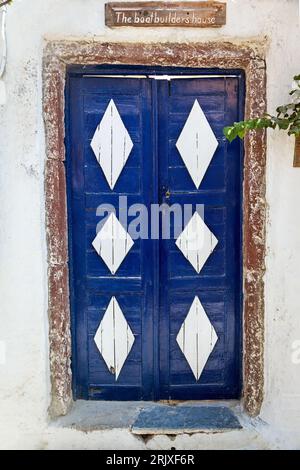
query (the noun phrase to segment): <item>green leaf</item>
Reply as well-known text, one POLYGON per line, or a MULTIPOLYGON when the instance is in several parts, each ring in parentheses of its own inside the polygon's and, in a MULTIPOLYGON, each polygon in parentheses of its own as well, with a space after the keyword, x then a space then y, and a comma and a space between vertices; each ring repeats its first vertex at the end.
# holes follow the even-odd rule
POLYGON ((283 105, 285 106, 279 106, 276 110, 277 113, 280 114, 285 114, 287 110, 287 106, 283 105))
POLYGON ((300 134, 300 125, 296 126, 291 126, 288 132, 288 135, 297 134, 295 135, 300 134))
POLYGON ((278 121, 278 125, 280 129, 285 130, 289 128, 290 124, 290 123, 289 119, 281 119, 279 120, 278 121))
POLYGON ((231 142, 237 137, 237 132, 235 126, 228 126, 223 129, 223 132, 228 141, 231 142))
POLYGON ((252 130, 256 128, 256 125, 255 120, 250 120, 245 122, 245 126, 246 130, 252 130))
POLYGON ((0 8, 4 7, 3 6, 11 4, 13 0, 0 0, 0 8))
POLYGON ((300 74, 294 77, 296 84, 299 88, 291 91, 290 94, 293 98, 293 102, 277 107, 276 111, 278 116, 275 116, 265 113, 261 116, 246 121, 234 122, 232 126, 225 127, 223 131, 227 139, 231 142, 237 137, 243 139, 246 133, 250 131, 269 128, 274 129, 278 128, 284 130, 289 134, 300 135, 300 74))

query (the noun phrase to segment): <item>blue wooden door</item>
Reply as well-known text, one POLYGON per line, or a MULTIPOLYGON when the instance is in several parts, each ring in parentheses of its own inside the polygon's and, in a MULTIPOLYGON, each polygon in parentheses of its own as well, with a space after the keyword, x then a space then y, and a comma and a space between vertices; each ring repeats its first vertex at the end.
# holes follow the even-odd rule
MULTIPOLYGON (((172 78, 176 69, 88 68, 69 69, 66 98, 66 125, 70 278, 73 347, 72 360, 74 397, 83 399, 132 400, 230 398, 239 397, 241 382, 241 150, 238 143, 228 145, 222 136, 222 127, 241 117, 242 101, 242 79, 239 73, 206 78, 198 71, 199 78, 172 78), (159 238, 151 239, 151 204, 189 206, 188 215, 183 212, 181 229, 176 234, 175 220, 171 217, 171 239, 165 239, 160 226, 159 238), (139 204, 147 208, 148 237, 134 238, 129 226, 139 212, 139 204), (171 80, 162 79, 161 74, 170 74, 171 80), (195 227, 196 242, 190 237, 195 227)), ((192 72, 181 70, 183 76, 192 72)))
MULTIPOLYGON (((231 398, 238 397, 240 392, 241 357, 240 353, 241 271, 241 159, 239 144, 228 145, 223 136, 222 127, 239 119, 239 79, 234 77, 223 78, 175 79, 167 83, 159 82, 159 134, 158 157, 160 168, 161 199, 169 205, 191 205, 193 210, 182 227, 196 222, 196 231, 207 230, 208 246, 200 244, 198 264, 188 252, 186 236, 179 244, 172 239, 160 241, 160 275, 162 279, 160 293, 160 397, 176 399, 231 398), (186 128, 181 137, 185 140, 199 137, 199 167, 192 168, 183 161, 190 156, 177 142, 186 123, 186 128), (201 161, 206 151, 210 152, 208 169, 201 168, 201 161), (201 141, 203 137, 212 143, 211 150, 203 148, 201 141), (204 136, 201 135, 200 120, 204 126, 204 136), (203 224, 197 217, 197 204, 203 224), (193 112, 196 124, 193 130, 193 112)), ((193 152, 189 146, 186 151, 193 152)))

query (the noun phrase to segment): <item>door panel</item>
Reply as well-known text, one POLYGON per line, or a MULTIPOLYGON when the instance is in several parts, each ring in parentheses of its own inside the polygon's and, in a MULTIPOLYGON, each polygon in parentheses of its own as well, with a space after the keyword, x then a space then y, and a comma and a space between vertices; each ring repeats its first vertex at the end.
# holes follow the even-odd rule
POLYGON ((160 345, 160 397, 176 399, 227 398, 238 397, 240 390, 240 257, 241 235, 240 231, 241 191, 240 154, 238 145, 228 145, 223 136, 222 128, 239 119, 238 78, 222 78, 208 79, 200 79, 171 80, 170 84, 160 82, 159 99, 161 105, 159 111, 159 151, 158 158, 160 166, 161 201, 170 204, 192 204, 194 214, 197 204, 204 204, 204 222, 219 242, 209 256, 199 274, 176 246, 174 239, 161 241, 160 271, 162 279, 160 297, 160 345), (198 190, 197 189, 176 146, 177 141, 193 107, 196 99, 199 103, 218 141, 218 146, 198 190), (197 358, 197 348, 205 348, 205 341, 193 339, 196 334, 200 335, 204 327, 200 316, 198 331, 190 311, 188 323, 184 324, 195 298, 199 300, 218 339, 211 352, 202 373, 197 380, 190 366, 197 358), (187 358, 179 346, 178 336, 181 327, 185 328, 186 350, 194 343, 195 352, 187 352, 187 358), (164 197, 167 188, 170 197, 164 197))
MULTIPOLYGON (((68 171, 69 185, 69 210, 71 261, 71 282, 73 321, 73 363, 75 392, 76 398, 95 399, 149 399, 153 397, 152 382, 153 371, 152 324, 153 296, 151 282, 153 277, 151 265, 147 262, 151 245, 148 240, 136 240, 114 276, 92 245, 96 235, 96 227, 101 219, 96 211, 99 204, 110 204, 116 208, 116 217, 120 218, 118 199, 120 195, 128 196, 128 203, 142 203, 148 206, 150 202, 150 189, 152 178, 151 93, 150 81, 138 79, 116 79, 71 77, 69 85, 70 126, 68 171), (91 147, 93 136, 107 109, 112 98, 133 143, 133 148, 113 189, 111 189, 91 147), (134 342, 118 376, 109 369, 101 350, 101 346, 96 344, 95 336, 114 296, 134 337, 134 342)), ((122 336, 124 323, 120 322, 111 331, 109 323, 103 330, 104 339, 115 336, 108 347, 123 349, 122 336)))
MULTIPOLYGON (((66 116, 68 204, 73 353, 72 358, 74 397, 86 399, 126 400, 234 398, 240 395, 241 381, 241 213, 242 162, 240 145, 236 142, 229 145, 223 137, 223 127, 241 118, 241 77, 226 77, 161 80, 146 78, 109 78, 90 76, 85 69, 68 77, 66 116), (94 243, 105 224, 109 225, 111 240, 119 220, 126 231, 127 227, 122 217, 127 209, 119 207, 119 196, 127 196, 127 207, 142 202, 149 210, 151 203, 192 204, 191 216, 185 220, 180 233, 185 230, 198 204, 205 206, 197 221, 198 232, 214 234, 205 239, 209 253, 199 274, 176 243, 179 234, 168 240, 136 239, 113 275, 103 252, 106 241, 94 243), (204 116, 217 140, 217 148, 198 188, 194 182, 176 144, 194 105, 204 116), (101 148, 92 149, 95 132, 102 132, 104 119, 118 120, 120 116, 133 146, 115 185, 109 182, 110 174, 101 169, 101 148), (103 204, 110 204, 116 209, 114 221, 96 209, 103 204), (214 235, 218 245, 212 247, 214 235)), ((116 135, 113 124, 105 128, 105 139, 112 169, 116 135)), ((199 149, 207 134, 197 134, 199 149)), ((114 242, 112 258, 122 249, 114 242)), ((127 146, 124 129, 119 132, 127 146)), ((171 217, 171 234, 175 223, 171 217)), ((128 216, 128 224, 135 218, 128 216)))

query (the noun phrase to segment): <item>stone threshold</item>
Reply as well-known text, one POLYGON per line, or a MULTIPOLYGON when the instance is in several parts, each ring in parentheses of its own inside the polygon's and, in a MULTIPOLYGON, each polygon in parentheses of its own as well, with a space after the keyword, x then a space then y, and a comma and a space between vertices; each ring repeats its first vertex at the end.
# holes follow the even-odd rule
POLYGON ((131 429, 134 434, 171 434, 173 435, 185 433, 190 434, 202 432, 223 432, 242 428, 241 424, 232 410, 225 406, 203 405, 197 405, 191 404, 187 406, 185 405, 174 406, 166 405, 160 406, 158 405, 151 408, 141 410, 131 429))
POLYGON ((191 434, 199 432, 211 433, 232 431, 241 429, 242 427, 238 418, 240 405, 239 401, 234 400, 218 401, 165 401, 161 402, 125 401, 89 401, 77 400, 73 405, 68 414, 52 421, 50 425, 75 429, 86 432, 102 430, 123 429, 129 430, 134 434, 144 435, 167 434, 173 435, 186 433, 191 434))

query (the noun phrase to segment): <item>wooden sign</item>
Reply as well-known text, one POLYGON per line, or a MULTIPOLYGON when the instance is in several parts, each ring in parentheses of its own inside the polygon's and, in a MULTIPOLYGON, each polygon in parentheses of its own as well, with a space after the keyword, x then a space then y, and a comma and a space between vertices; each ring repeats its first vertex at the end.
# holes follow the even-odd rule
POLYGON ((294 167, 300 167, 300 137, 296 137, 295 141, 295 145, 294 162, 294 167))
POLYGON ((220 27, 226 23, 226 3, 211 1, 202 1, 200 2, 130 2, 108 3, 105 6, 105 25, 112 27, 191 27, 197 28, 212 27, 220 27))

